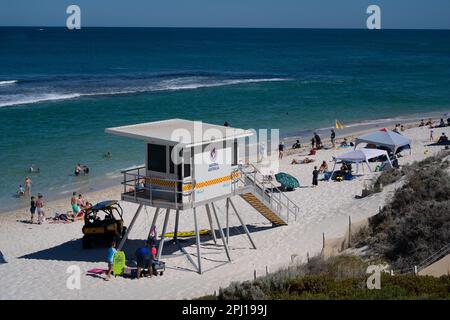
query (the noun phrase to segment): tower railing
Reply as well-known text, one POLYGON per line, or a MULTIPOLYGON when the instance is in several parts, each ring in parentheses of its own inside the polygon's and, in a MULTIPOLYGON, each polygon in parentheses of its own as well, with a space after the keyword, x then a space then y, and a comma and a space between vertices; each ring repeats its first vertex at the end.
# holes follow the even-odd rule
POLYGON ((300 207, 295 203, 277 186, 273 183, 272 179, 262 173, 257 167, 252 164, 241 165, 239 169, 238 182, 234 184, 235 191, 238 191, 240 187, 251 187, 253 194, 262 202, 281 218, 288 223, 292 215, 295 221, 300 213, 300 207))

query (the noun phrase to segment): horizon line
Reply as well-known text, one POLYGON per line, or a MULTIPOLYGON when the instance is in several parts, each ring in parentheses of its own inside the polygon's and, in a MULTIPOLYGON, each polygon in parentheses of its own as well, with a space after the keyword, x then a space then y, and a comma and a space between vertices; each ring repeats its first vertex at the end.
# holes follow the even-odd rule
MULTIPOLYGON (((271 27, 237 26, 194 26, 190 27, 184 26, 82 26, 80 30, 90 28, 118 28, 141 29, 209 29, 289 29, 318 30, 364 30, 375 31, 362 27, 294 27, 271 27)), ((66 29, 66 26, 44 25, 0 25, 0 28, 62 28, 66 29)), ((385 30, 404 30, 429 31, 433 30, 438 31, 449 31, 450 28, 381 28, 380 31, 385 30)))

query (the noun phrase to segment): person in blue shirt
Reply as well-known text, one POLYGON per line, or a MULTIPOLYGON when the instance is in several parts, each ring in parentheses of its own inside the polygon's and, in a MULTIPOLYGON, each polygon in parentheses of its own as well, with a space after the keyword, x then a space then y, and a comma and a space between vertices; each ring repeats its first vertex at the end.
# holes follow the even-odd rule
POLYGON ((110 279, 113 267, 113 265, 114 257, 117 251, 116 248, 116 242, 112 240, 110 248, 108 250, 107 261, 108 265, 108 269, 106 277, 106 281, 110 279))
MULTIPOLYGON (((153 244, 149 241, 147 241, 145 246, 138 249, 137 249, 136 253, 137 265, 137 273, 136 275, 138 280, 141 277, 142 273, 142 269, 148 269, 152 268, 153 257, 151 249, 153 244)), ((154 270, 149 270, 149 272, 151 278, 152 271, 154 270)))

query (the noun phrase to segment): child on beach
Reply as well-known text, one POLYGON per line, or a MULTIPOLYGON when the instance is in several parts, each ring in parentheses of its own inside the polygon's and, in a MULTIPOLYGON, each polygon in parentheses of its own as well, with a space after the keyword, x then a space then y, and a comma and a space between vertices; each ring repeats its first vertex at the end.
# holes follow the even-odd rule
POLYGON ((113 267, 113 265, 114 257, 117 251, 116 248, 116 242, 112 240, 110 248, 108 249, 108 253, 107 258, 108 268, 106 278, 105 280, 110 280, 113 267))
POLYGON ((430 130, 430 141, 433 142, 434 142, 433 130, 430 130))
POLYGON ((42 193, 38 195, 38 200, 36 201, 36 205, 38 217, 38 224, 42 224, 43 221, 45 221, 44 203, 44 202, 42 193))
POLYGON ((34 223, 34 216, 36 212, 36 204, 35 197, 33 196, 31 196, 30 207, 30 212, 31 216, 30 221, 32 223, 34 223))

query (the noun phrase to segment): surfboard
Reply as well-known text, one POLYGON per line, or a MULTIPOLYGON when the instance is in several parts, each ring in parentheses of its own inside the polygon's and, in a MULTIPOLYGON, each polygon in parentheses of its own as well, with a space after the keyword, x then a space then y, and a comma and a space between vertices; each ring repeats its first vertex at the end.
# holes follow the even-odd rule
POLYGON ((122 251, 117 251, 114 256, 113 263, 113 272, 114 276, 116 276, 123 275, 126 264, 126 260, 125 253, 122 251))
MULTIPOLYGON (((180 231, 178 232, 177 233, 177 237, 181 238, 186 237, 192 237, 196 235, 195 232, 196 231, 180 231)), ((210 234, 210 230, 203 229, 199 232, 201 236, 208 235, 210 234)), ((165 237, 174 237, 174 232, 170 232, 165 234, 165 237)), ((162 236, 161 234, 160 237, 162 236)))

